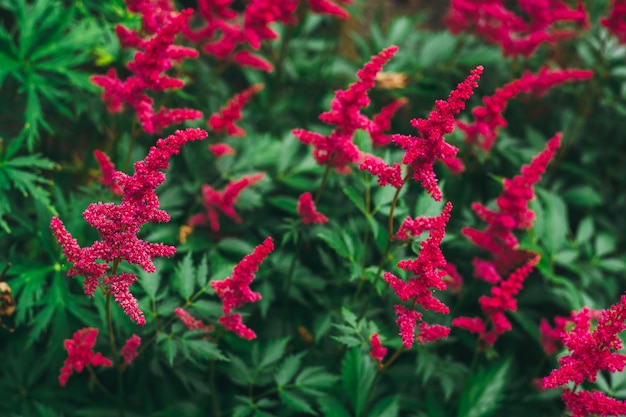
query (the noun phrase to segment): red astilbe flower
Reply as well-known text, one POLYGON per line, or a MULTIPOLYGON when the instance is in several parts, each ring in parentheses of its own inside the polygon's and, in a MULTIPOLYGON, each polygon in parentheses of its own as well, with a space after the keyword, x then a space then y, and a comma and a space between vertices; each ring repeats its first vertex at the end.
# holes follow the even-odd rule
POLYGON ((307 192, 300 195, 297 205, 297 211, 300 216, 303 223, 306 224, 322 224, 328 222, 328 218, 322 213, 318 212, 312 197, 311 193, 307 192))
POLYGON ((137 357, 138 353, 138 348, 141 343, 141 338, 136 335, 132 335, 125 343, 120 352, 121 357, 123 358, 125 364, 128 365, 137 357))
POLYGON ((604 18, 600 20, 600 24, 607 28, 618 40, 622 44, 626 44, 626 0, 613 0, 609 14, 604 18))
POLYGON ((370 89, 374 87, 376 74, 381 71, 382 67, 393 57, 398 49, 398 46, 390 46, 371 58, 357 73, 358 81, 350 85, 347 90, 337 90, 331 104, 331 110, 320 114, 320 121, 336 127, 328 136, 302 129, 293 130, 294 136, 304 143, 313 146, 313 155, 319 165, 328 165, 340 170, 347 170, 349 165, 359 161, 361 153, 357 146, 353 143, 353 135, 357 129, 371 130, 373 124, 366 116, 361 113, 361 109, 369 105, 370 100, 367 94, 370 89))
POLYGON ((101 366, 108 367, 112 366, 112 362, 100 353, 94 353, 93 348, 95 344, 98 333, 98 328, 83 328, 74 333, 73 338, 64 340, 64 346, 68 353, 68 357, 65 361, 63 366, 60 371, 59 382, 62 387, 65 387, 69 378, 74 371, 81 373, 85 366, 101 366))
MULTIPOLYGON (((442 277, 448 275, 444 269, 447 263, 439 247, 445 235, 445 227, 449 219, 452 208, 452 203, 448 202, 439 216, 432 218, 421 218, 413 221, 421 225, 411 229, 419 234, 428 230, 430 236, 421 243, 421 248, 417 259, 400 261, 397 266, 401 269, 409 272, 414 276, 405 281, 388 272, 384 273, 383 278, 403 302, 412 301, 412 308, 409 309, 401 305, 396 305, 395 310, 401 337, 406 348, 411 348, 415 338, 415 332, 416 322, 422 319, 422 314, 411 309, 418 304, 425 309, 444 314, 449 314, 449 308, 433 295, 433 289, 441 291, 446 290, 446 284, 442 277)), ((449 331, 442 328, 429 325, 420 325, 418 337, 419 343, 446 337, 449 331), (425 333, 420 337, 421 332, 425 333)))
POLYGON ((381 147, 387 145, 392 141, 392 136, 383 134, 383 132, 391 128, 391 119, 398 109, 405 105, 409 101, 405 98, 401 98, 393 101, 382 109, 380 112, 373 117, 372 122, 368 130, 374 147, 381 147))
POLYGON ((531 227, 534 220, 534 212, 528 208, 528 204, 534 197, 533 187, 540 179, 547 166, 557 152, 561 142, 561 134, 557 133, 546 145, 545 149, 532 160, 530 164, 522 167, 521 174, 511 179, 504 179, 504 188, 501 196, 496 199, 497 211, 491 210, 479 203, 473 203, 472 208, 482 220, 487 222, 486 230, 482 231, 471 228, 463 228, 462 233, 470 239, 475 245, 491 252, 492 260, 474 260, 474 275, 490 283, 496 283, 513 268, 524 262, 532 256, 530 252, 518 249, 518 241, 512 231, 516 229, 527 229, 531 227))
MULTIPOLYGON (((199 18, 202 22, 200 28, 186 27, 185 32, 186 36, 194 42, 202 45, 205 52, 222 60, 229 60, 243 67, 249 67, 269 72, 273 70, 272 64, 261 56, 255 54, 250 50, 259 50, 263 42, 277 39, 279 34, 270 27, 273 23, 293 24, 297 23, 296 12, 298 0, 250 0, 244 10, 240 13, 230 8, 234 0, 198 0, 199 18)), ((327 0, 310 0, 311 8, 314 13, 331 14, 346 18, 347 14, 343 9, 327 0)))
POLYGON ((234 206, 241 192, 246 188, 255 184, 263 179, 265 175, 264 173, 260 173, 252 175, 245 176, 238 180, 232 182, 227 185, 224 190, 218 191, 207 184, 202 185, 202 193, 206 212, 197 214, 191 217, 188 221, 189 226, 193 226, 210 224, 212 230, 215 232, 219 231, 220 226, 218 220, 220 211, 238 224, 242 221, 241 217, 234 211, 234 206))
POLYGON ((371 345, 370 355, 373 359, 377 361, 378 365, 381 366, 384 357, 387 353, 388 349, 382 346, 378 333, 374 333, 370 339, 370 347, 371 345))
POLYGON ((551 327, 546 319, 542 319, 539 326, 540 338, 540 342, 546 355, 553 355, 559 352, 563 348, 562 337, 563 333, 566 332, 566 327, 573 322, 571 317, 554 316, 555 328, 551 327))
POLYGON ((161 107, 157 112, 154 108, 154 100, 145 93, 149 91, 159 92, 165 90, 182 88, 184 84, 182 80, 167 76, 163 73, 172 67, 172 62, 188 58, 194 58, 198 56, 197 50, 174 45, 175 36, 182 30, 193 10, 187 9, 178 14, 173 13, 171 8, 167 9, 169 2, 165 1, 128 1, 130 11, 141 12, 144 32, 155 35, 149 39, 142 39, 138 33, 127 29, 120 25, 115 28, 123 48, 138 48, 133 61, 127 64, 128 69, 135 74, 123 81, 117 75, 115 70, 111 69, 106 76, 96 75, 91 78, 93 83, 103 88, 102 98, 111 113, 121 112, 125 105, 135 110, 142 129, 148 133, 159 133, 164 128, 172 124, 190 120, 200 119, 203 115, 199 111, 186 108, 172 109, 161 107))
POLYGON ((421 183, 426 190, 435 200, 440 201, 442 197, 433 168, 434 164, 438 159, 454 169, 460 163, 456 159, 457 148, 445 142, 444 135, 453 132, 455 123, 454 116, 465 108, 465 102, 472 96, 473 92, 478 86, 478 81, 483 70, 483 66, 479 66, 471 71, 470 75, 451 92, 447 100, 437 100, 435 104, 436 109, 431 112, 428 119, 414 119, 410 122, 420 133, 421 137, 408 136, 396 134, 392 135, 392 141, 406 151, 402 163, 408 166, 413 173, 413 179, 421 183))
POLYGON ((189 313, 185 310, 181 308, 176 308, 174 311, 176 315, 183 323, 189 330, 204 330, 208 332, 214 332, 214 326, 205 324, 200 320, 196 319, 189 313))
POLYGON ((209 151, 217 158, 220 158, 227 155, 233 155, 236 153, 234 149, 230 146, 228 144, 222 143, 218 143, 216 144, 212 144, 208 146, 209 151))
POLYGON ((577 2, 577 8, 573 9, 562 0, 519 0, 517 3, 528 19, 525 19, 505 7, 505 0, 452 0, 446 22, 450 31, 456 34, 467 31, 473 32, 488 42, 500 45, 505 56, 530 56, 544 43, 555 44, 564 39, 575 37, 578 33, 578 29, 562 29, 562 24, 567 21, 586 30, 589 26, 588 17, 582 1, 577 2))
POLYGON ((129 289, 130 285, 137 279, 135 275, 127 273, 117 274, 117 266, 123 260, 138 265, 147 272, 155 272, 155 267, 151 259, 160 256, 172 256, 175 252, 175 248, 164 244, 147 242, 136 237, 144 223, 169 221, 169 213, 159 209, 159 201, 154 189, 164 182, 166 176, 162 171, 168 169, 170 156, 180 153, 180 148, 187 142, 207 138, 207 133, 200 129, 189 129, 177 132, 167 138, 158 140, 155 146, 151 147, 145 159, 135 163, 133 177, 118 171, 114 173, 113 179, 124 190, 120 205, 99 202, 91 204, 83 213, 84 219, 99 232, 101 240, 94 242, 91 246, 82 248, 66 229, 60 219, 53 217, 50 226, 68 261, 73 264, 68 272, 68 276, 83 276, 85 293, 91 297, 100 283, 99 279, 105 275, 109 269, 109 262, 113 263, 112 275, 104 277, 102 283, 114 297, 128 316, 139 324, 145 324, 145 319, 129 289))
POLYGON ((212 281, 210 284, 222 301, 222 306, 223 316, 219 318, 218 322, 223 325, 226 330, 236 333, 238 336, 248 340, 256 338, 256 334, 243 323, 240 314, 233 314, 231 310, 238 308, 247 303, 251 303, 261 299, 261 294, 254 292, 249 287, 255 276, 261 263, 274 249, 273 239, 270 236, 254 249, 253 253, 245 256, 240 263, 235 266, 231 276, 219 281, 212 281))
POLYGON ((539 97, 544 95, 553 87, 564 83, 588 79, 593 76, 593 72, 588 70, 570 69, 563 70, 559 69, 553 70, 544 67, 537 73, 526 73, 519 79, 515 80, 496 90, 494 95, 483 98, 483 106, 477 106, 472 111, 475 120, 471 123, 457 122, 457 126, 465 133, 465 142, 473 148, 479 148, 487 154, 494 145, 498 135, 498 130, 507 126, 507 122, 503 115, 510 100, 523 93, 529 93, 539 97))
MULTIPOLYGON (((343 19, 348 19, 349 15, 347 11, 336 4, 329 0, 307 0, 311 9, 315 13, 333 15, 343 19)), ((349 4, 352 0, 339 0, 343 3, 349 4)))
POLYGON ((234 123, 242 118, 241 112, 242 108, 249 102, 252 96, 264 88, 264 84, 256 84, 235 95, 233 98, 228 101, 227 106, 222 108, 219 112, 212 114, 206 124, 215 132, 222 132, 229 136, 237 136, 242 137, 246 135, 246 132, 234 123))
MULTIPOLYGON (((551 389, 562 386, 567 386, 572 382, 578 387, 586 381, 595 382, 599 371, 622 372, 626 366, 626 354, 616 352, 624 348, 618 334, 626 329, 626 296, 622 295, 619 303, 615 304, 608 309, 600 312, 595 329, 592 329, 592 312, 586 307, 577 313, 572 313, 573 326, 570 332, 562 332, 562 342, 569 351, 568 355, 562 356, 558 359, 560 367, 552 371, 550 375, 543 379, 543 389, 551 389)), ((590 392, 567 388, 563 390, 562 398, 575 417, 582 417, 590 415, 612 416, 626 414, 626 403, 609 397, 603 393, 595 391, 590 392)))
POLYGON ((99 164, 102 175, 101 179, 101 183, 109 188, 113 194, 120 195, 123 193, 121 188, 114 180, 113 176, 115 171, 115 167, 108 156, 103 152, 99 150, 94 150, 94 156, 99 164))

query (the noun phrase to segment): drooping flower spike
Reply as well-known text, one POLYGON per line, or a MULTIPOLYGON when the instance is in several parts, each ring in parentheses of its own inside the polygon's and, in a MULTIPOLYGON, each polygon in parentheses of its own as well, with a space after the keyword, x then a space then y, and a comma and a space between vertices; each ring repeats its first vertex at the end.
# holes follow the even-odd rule
POLYGON ((81 373, 86 366, 101 366, 108 367, 112 366, 112 362, 100 353, 94 353, 93 348, 95 344, 98 333, 98 328, 84 328, 74 333, 73 338, 64 340, 64 346, 68 353, 68 357, 65 361, 63 366, 60 371, 59 382, 62 387, 65 387, 70 377, 74 371, 81 373))

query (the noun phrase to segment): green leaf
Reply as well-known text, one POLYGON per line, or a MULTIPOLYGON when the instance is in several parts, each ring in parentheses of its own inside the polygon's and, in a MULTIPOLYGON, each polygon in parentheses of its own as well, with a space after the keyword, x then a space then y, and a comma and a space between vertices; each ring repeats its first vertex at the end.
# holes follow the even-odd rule
POLYGON ((174 282, 177 289, 181 297, 185 300, 189 300, 193 292, 196 280, 196 275, 191 252, 188 252, 186 256, 178 264, 176 270, 176 278, 174 282))
POLYGON ((368 413, 368 417, 397 417, 399 412, 399 395, 393 395, 383 399, 368 413))
POLYGON ((342 362, 342 379, 344 390, 357 416, 360 415, 366 406, 367 397, 374 380, 377 371, 373 360, 366 355, 362 354, 359 348, 354 347, 348 350, 342 362))
POLYGON ((561 198, 555 194, 546 191, 538 190, 539 193, 545 205, 545 229, 542 235, 544 245, 551 255, 555 254, 566 243, 567 239, 568 224, 566 207, 561 198))
POLYGON ((301 355, 293 355, 286 358, 279 367, 274 376, 276 383, 280 386, 287 384, 295 375, 300 367, 301 361, 301 355))
POLYGON ((271 364, 273 364, 279 360, 283 357, 286 349, 287 344, 290 338, 286 337, 281 339, 273 340, 268 344, 266 348, 260 364, 258 368, 262 369, 266 367, 271 364))
POLYGON ((354 328, 357 328, 357 316, 345 307, 342 307, 341 313, 344 320, 354 328))
POLYGON ((289 407, 297 411, 302 412, 313 415, 317 414, 313 409, 306 399, 300 395, 286 390, 280 390, 279 395, 282 401, 289 407))
POLYGON ((350 258, 351 254, 346 243, 340 235, 336 232, 328 230, 325 230, 317 234, 317 237, 321 239, 327 243, 339 255, 346 258, 350 258))
POLYGON ((352 187, 347 187, 343 189, 344 194, 345 194, 355 205, 363 214, 366 214, 366 209, 365 204, 363 200, 363 196, 359 194, 359 192, 355 189, 352 187))
POLYGON ((350 335, 340 335, 338 336, 332 336, 332 338, 340 343, 345 345, 348 347, 353 347, 358 346, 362 344, 362 341, 358 338, 354 336, 350 335))
POLYGON ((175 340, 168 336, 163 342, 162 347, 167 359, 170 366, 174 366, 174 360, 179 349, 179 344, 175 340))
POLYGON ((216 344, 206 339, 199 339, 195 340, 185 340, 185 344, 190 350, 194 354, 199 357, 203 359, 228 361, 228 359, 220 350, 216 344))
POLYGON ((614 237, 606 233, 601 233, 596 237, 595 244, 595 257, 602 257, 614 251, 616 246, 615 239, 614 237))
POLYGON ((597 205, 602 204, 603 200, 599 193, 595 189, 588 185, 585 185, 572 188, 563 193, 563 198, 567 201, 577 205, 584 206, 593 206, 597 205))
POLYGON ((327 372, 325 370, 323 367, 308 367, 301 372, 296 379, 296 384, 303 386, 307 386, 317 388, 328 388, 334 385, 338 378, 338 377, 327 372))
POLYGON ((207 283, 209 275, 208 259, 205 253, 202 258, 198 267, 196 271, 196 280, 197 284, 200 288, 204 287, 207 283))
POLYGON ((317 398, 321 410, 323 415, 329 417, 352 417, 350 413, 346 409, 340 401, 329 395, 321 396, 317 398))
POLYGON ((592 216, 587 216, 580 222, 577 231, 576 236, 576 240, 579 244, 586 243, 591 238, 594 233, 594 224, 592 216))
POLYGON ((480 370, 470 375, 465 383, 465 387, 461 395, 457 417, 488 417, 494 414, 497 410, 503 398, 505 389, 508 381, 508 373, 510 366, 510 361, 505 361, 493 365, 488 368, 480 370))
POLYGON ((240 239, 232 238, 223 238, 217 245, 218 249, 222 251, 236 255, 243 256, 250 254, 254 250, 254 246, 253 246, 248 242, 244 240, 240 239))

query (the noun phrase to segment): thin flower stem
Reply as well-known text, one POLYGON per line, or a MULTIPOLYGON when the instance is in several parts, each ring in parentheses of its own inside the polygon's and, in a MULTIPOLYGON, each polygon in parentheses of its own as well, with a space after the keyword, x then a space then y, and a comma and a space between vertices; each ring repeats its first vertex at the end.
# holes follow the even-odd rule
MULTIPOLYGON (((391 247, 394 237, 394 233, 393 222, 395 209, 399 198, 400 193, 405 184, 412 173, 409 169, 403 180, 402 186, 397 189, 392 201, 388 222, 388 237, 385 249, 378 265, 377 271, 369 292, 365 303, 358 317, 358 321, 362 318, 367 310, 373 294, 372 288, 375 290, 377 284, 380 279, 383 267, 388 260, 391 247)), ((360 294, 361 286, 358 287, 353 300, 354 302, 360 294)))
POLYGON ((317 204, 326 184, 330 171, 330 164, 327 164, 322 178, 321 183, 318 189, 314 200, 314 204, 317 204))
POLYGON ((118 398, 115 397, 101 382, 98 378, 93 369, 90 365, 86 365, 85 367, 87 370, 89 374, 91 379, 98 388, 104 394, 112 400, 116 402, 118 402, 118 398))
POLYGON ((395 362, 404 351, 405 349, 404 345, 397 349, 394 353, 385 363, 378 367, 378 371, 371 385, 365 400, 366 407, 364 407, 363 412, 369 409, 367 406, 371 400, 371 397, 377 384, 381 377, 383 372, 392 364, 395 362))

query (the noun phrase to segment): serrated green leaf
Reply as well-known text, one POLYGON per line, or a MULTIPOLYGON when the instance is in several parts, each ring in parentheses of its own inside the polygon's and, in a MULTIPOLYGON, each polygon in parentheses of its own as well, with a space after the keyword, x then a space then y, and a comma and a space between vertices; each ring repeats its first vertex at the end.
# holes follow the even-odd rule
POLYGON ((164 352, 170 366, 174 366, 174 360, 179 349, 179 344, 175 340, 168 336, 162 343, 162 348, 164 352))
POLYGON ((550 254, 554 254, 566 243, 567 239, 568 224, 566 207, 561 198, 555 194, 539 190, 539 193, 545 206, 545 217, 544 232, 542 233, 544 245, 550 254))
POLYGON ((357 326, 357 316, 345 307, 342 307, 341 313, 344 320, 354 328, 358 327, 357 326))
POLYGON ((284 390, 280 390, 279 395, 282 401, 289 407, 297 411, 302 412, 313 415, 317 415, 317 414, 306 399, 300 395, 290 391, 284 390))
POLYGON ((585 243, 591 238, 594 233, 594 224, 592 216, 587 216, 580 222, 577 230, 576 237, 576 241, 580 244, 585 243))
POLYGON ((340 343, 345 345, 348 347, 353 347, 358 346, 362 344, 362 341, 358 338, 354 336, 348 335, 340 335, 338 336, 331 336, 332 338, 340 343))
POLYGON ((205 253, 202 258, 196 270, 196 279, 197 285, 201 288, 205 286, 208 280, 209 274, 208 259, 205 253))
POLYGON ((340 401, 331 395, 327 395, 318 397, 317 400, 323 415, 330 417, 330 416, 337 417, 352 417, 351 415, 340 401))
POLYGON ((372 410, 368 413, 368 417, 397 417, 399 412, 399 395, 393 395, 388 397, 387 397, 377 403, 372 410))
POLYGON ((344 194, 355 204, 355 206, 364 214, 366 214, 366 210, 364 201, 363 200, 363 196, 362 196, 352 187, 347 187, 343 189, 344 194))
POLYGON ((345 242, 342 237, 338 232, 327 230, 317 233, 317 237, 324 241, 339 255, 346 258, 349 258, 351 254, 345 242))
POLYGON ((377 372, 373 360, 365 355, 362 355, 359 348, 355 347, 348 350, 342 362, 342 379, 344 390, 356 414, 360 416, 366 404, 367 397, 377 372))
POLYGON ((327 372, 325 370, 323 367, 308 367, 301 372, 296 379, 296 384, 298 385, 311 387, 318 388, 326 388, 330 387, 334 385, 338 378, 338 377, 327 372))
POLYGON ((195 340, 186 340, 185 344, 190 350, 194 354, 203 359, 216 360, 227 361, 229 360, 220 350, 216 344, 206 339, 199 339, 195 340))
POLYGON ((276 383, 280 386, 287 384, 295 375, 300 367, 301 361, 301 356, 293 355, 286 358, 279 367, 274 376, 276 383))
POLYGON ((283 357, 286 349, 287 344, 290 338, 286 337, 284 338, 270 341, 270 342, 265 348, 259 368, 262 369, 269 365, 273 364, 279 360, 283 357))
POLYGON ((506 361, 492 365, 485 369, 480 370, 470 375, 467 380, 459 402, 458 417, 488 417, 494 414, 497 410, 503 398, 504 393, 508 380, 508 373, 510 366, 510 361, 506 361))
POLYGON ((196 279, 196 272, 194 266, 191 252, 188 252, 186 256, 179 262, 176 268, 176 277, 174 282, 180 296, 185 300, 189 300, 194 290, 196 279))

